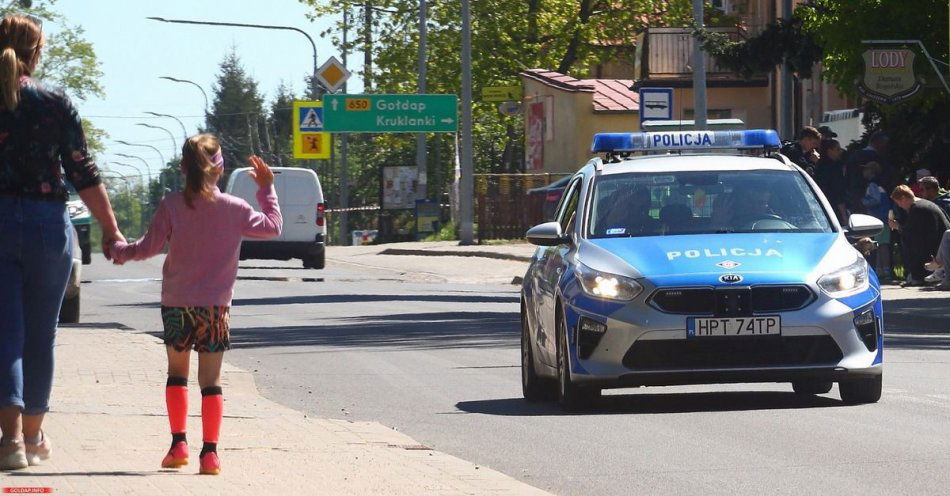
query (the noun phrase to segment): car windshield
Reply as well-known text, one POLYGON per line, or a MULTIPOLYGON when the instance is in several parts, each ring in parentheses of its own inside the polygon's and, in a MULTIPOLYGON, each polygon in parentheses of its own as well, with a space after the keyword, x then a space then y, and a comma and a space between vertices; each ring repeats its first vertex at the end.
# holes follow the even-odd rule
POLYGON ((812 191, 802 177, 795 171, 756 170, 752 171, 699 171, 660 173, 632 173, 604 175, 597 179, 588 220, 588 236, 592 238, 749 232, 833 232, 829 219, 812 191))

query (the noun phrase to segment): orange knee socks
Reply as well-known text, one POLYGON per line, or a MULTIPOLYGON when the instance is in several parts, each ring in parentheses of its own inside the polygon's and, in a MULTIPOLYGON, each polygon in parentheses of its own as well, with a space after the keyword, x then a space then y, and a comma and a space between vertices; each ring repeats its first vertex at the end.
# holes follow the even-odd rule
POLYGON ((203 438, 204 444, 201 454, 211 451, 216 451, 216 445, 218 441, 223 414, 223 401, 222 388, 219 386, 210 386, 202 389, 202 410, 203 438))
POLYGON ((171 433, 174 435, 181 435, 183 441, 186 430, 187 413, 188 407, 187 382, 187 378, 183 377, 169 376, 167 381, 165 393, 166 403, 171 433))

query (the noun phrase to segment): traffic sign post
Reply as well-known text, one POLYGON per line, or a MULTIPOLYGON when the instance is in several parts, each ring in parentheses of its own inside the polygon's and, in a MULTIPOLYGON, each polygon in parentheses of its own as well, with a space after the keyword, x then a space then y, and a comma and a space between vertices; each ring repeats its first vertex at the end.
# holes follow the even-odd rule
POLYGON ((292 119, 293 139, 293 158, 298 159, 329 159, 331 152, 331 134, 325 131, 323 105, 322 101, 304 101, 298 100, 293 103, 292 119))
POLYGON ((639 89, 639 101, 640 109, 639 113, 641 126, 645 121, 658 120, 672 120, 673 116, 673 88, 655 88, 645 87, 639 89))
POLYGON ((409 94, 378 94, 348 95, 326 94, 323 98, 324 130, 330 132, 383 133, 458 132, 458 104, 456 95, 428 94, 423 95, 409 94))

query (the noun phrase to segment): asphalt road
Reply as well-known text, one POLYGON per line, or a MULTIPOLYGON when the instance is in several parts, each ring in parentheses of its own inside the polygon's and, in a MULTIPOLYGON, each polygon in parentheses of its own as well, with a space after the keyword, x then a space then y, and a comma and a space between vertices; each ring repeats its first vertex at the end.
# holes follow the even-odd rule
MULTIPOLYGON (((583 495, 602 494, 945 494, 950 492, 950 308, 944 295, 892 291, 893 301, 885 304, 888 322, 884 397, 878 404, 849 407, 839 402, 837 388, 819 397, 799 398, 785 384, 653 388, 611 391, 599 409, 583 415, 564 414, 554 405, 528 405, 520 397, 517 287, 408 282, 396 272, 336 264, 331 259, 325 271, 302 270, 297 263, 243 261, 232 312, 232 363, 253 371, 263 394, 276 401, 321 417, 379 421, 411 436, 422 443, 559 494, 583 495)), ((99 258, 84 271, 83 314, 84 322, 118 322, 145 332, 159 333, 160 259, 113 268, 99 258)))

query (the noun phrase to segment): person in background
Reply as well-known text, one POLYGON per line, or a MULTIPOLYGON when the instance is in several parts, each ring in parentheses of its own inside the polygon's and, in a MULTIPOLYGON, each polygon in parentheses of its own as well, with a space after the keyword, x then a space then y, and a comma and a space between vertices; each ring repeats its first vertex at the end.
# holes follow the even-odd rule
POLYGON ((944 232, 950 229, 950 221, 941 209, 931 201, 916 197, 910 187, 906 185, 900 185, 895 188, 891 194, 891 198, 906 214, 903 221, 896 225, 901 232, 901 237, 905 248, 904 252, 905 256, 904 265, 909 277, 902 286, 923 286, 926 273, 924 264, 933 259, 937 252, 944 232))
POLYGON ((924 176, 917 181, 920 186, 920 197, 928 200, 938 205, 943 211, 950 219, 950 193, 941 189, 938 179, 932 176, 924 176))
POLYGON ((920 168, 915 171, 914 181, 909 185, 910 187, 917 197, 922 197, 921 191, 922 185, 920 184, 920 180, 925 177, 931 176, 931 170, 924 168, 920 168))
POLYGON ((807 172, 810 176, 815 176, 815 166, 819 158, 817 152, 817 150, 821 143, 822 137, 821 133, 815 128, 810 126, 805 126, 800 132, 797 141, 784 142, 780 152, 787 157, 794 163, 807 172))
POLYGON ((846 201, 848 210, 854 213, 861 213, 865 211, 861 202, 867 187, 861 168, 863 164, 874 161, 881 165, 881 180, 880 185, 887 191, 891 190, 895 183, 893 171, 886 159, 886 152, 889 139, 887 135, 881 131, 876 131, 869 138, 868 145, 864 148, 851 153, 846 161, 847 196, 846 201))
MULTIPOLYGON (((892 204, 885 189, 879 185, 881 170, 881 166, 876 162, 869 162, 863 166, 863 175, 868 184, 865 194, 861 201, 868 214, 877 218, 887 225, 892 204)), ((875 268, 877 274, 882 282, 886 282, 892 280, 891 266, 890 229, 885 229, 873 239, 878 242, 878 248, 869 256, 869 260, 875 268)))
POLYGON ((847 187, 843 158, 843 150, 837 140, 827 138, 822 140, 819 150, 820 158, 818 162, 815 178, 816 182, 832 206, 842 225, 847 223, 846 197, 847 187))

